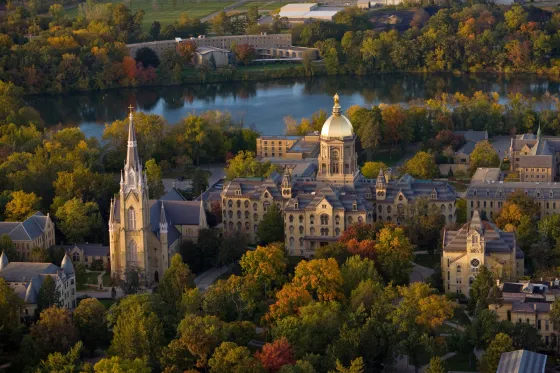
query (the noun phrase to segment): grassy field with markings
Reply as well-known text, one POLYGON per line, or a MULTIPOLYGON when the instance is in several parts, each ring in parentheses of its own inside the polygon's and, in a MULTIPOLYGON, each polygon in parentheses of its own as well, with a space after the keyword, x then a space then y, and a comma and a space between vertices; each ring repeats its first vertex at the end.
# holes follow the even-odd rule
MULTIPOLYGON (((130 7, 133 13, 138 10, 143 9, 145 12, 143 24, 143 29, 147 31, 154 21, 159 21, 163 26, 172 23, 180 17, 181 13, 186 12, 192 17, 196 17, 201 18, 218 11, 234 3, 234 1, 228 0, 221 1, 213 0, 206 1, 168 0, 163 1, 157 0, 134 0, 123 2, 130 7)), ((74 17, 78 14, 78 9, 74 8, 67 11, 67 14, 74 17)), ((108 1, 106 2, 119 3, 123 1, 108 1)))

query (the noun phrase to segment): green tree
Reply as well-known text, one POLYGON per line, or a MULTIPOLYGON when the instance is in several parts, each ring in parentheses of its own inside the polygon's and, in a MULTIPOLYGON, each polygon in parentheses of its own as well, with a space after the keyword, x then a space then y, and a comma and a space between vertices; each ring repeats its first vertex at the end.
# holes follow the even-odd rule
POLYGON ((426 373, 447 373, 447 369, 445 369, 445 365, 443 360, 438 356, 437 356, 430 358, 430 362, 425 372, 426 373))
POLYGON ((5 216, 7 221, 22 221, 26 219, 32 215, 40 209, 42 199, 34 193, 26 193, 23 191, 16 191, 11 193, 11 200, 7 204, 5 208, 5 216))
POLYGON ((68 310, 54 306, 43 310, 36 324, 32 325, 30 331, 39 353, 39 357, 47 357, 48 354, 56 352, 67 353, 78 340, 78 333, 72 322, 72 320, 68 310))
POLYGON ((247 19, 248 25, 253 25, 257 23, 259 18, 259 11, 258 6, 253 5, 248 8, 247 15, 247 19))
POLYGON ((228 16, 225 11, 222 10, 215 16, 210 20, 211 26, 213 30, 216 34, 221 35, 231 33, 231 20, 228 16))
POLYGON ((22 299, 18 296, 2 277, 0 277, 0 349, 7 345, 13 332, 17 329, 20 324, 20 308, 24 306, 22 299))
POLYGON ((243 346, 239 346, 232 342, 223 342, 215 351, 212 357, 209 361, 210 371, 212 373, 259 373, 264 372, 264 369, 258 361, 252 355, 248 348, 243 346))
POLYGON ((30 254, 29 259, 30 262, 43 263, 49 263, 51 260, 49 255, 48 250, 40 247, 36 247, 34 248, 33 248, 30 254))
POLYGON ((365 178, 373 179, 377 178, 380 169, 387 170, 388 166, 385 163, 381 162, 366 162, 362 168, 361 171, 365 178))
POLYGON ((381 278, 375 267, 375 263, 371 260, 366 258, 362 259, 360 256, 357 255, 349 257, 341 268, 341 272, 343 280, 343 287, 346 295, 350 295, 353 290, 363 281, 370 280, 377 282, 381 282, 381 278))
POLYGON ((420 151, 413 157, 406 162, 403 167, 403 172, 407 173, 416 178, 421 179, 433 179, 439 177, 439 170, 436 164, 434 155, 426 152, 420 151))
POLYGON ((162 181, 162 172, 160 166, 156 162, 154 158, 148 160, 145 165, 149 191, 150 197, 152 199, 158 199, 165 194, 165 188, 162 181))
POLYGON ((148 47, 143 47, 138 49, 135 56, 136 63, 141 63, 145 69, 146 68, 150 67, 156 68, 159 66, 160 62, 158 55, 156 54, 154 50, 148 47))
POLYGON ((176 313, 180 306, 183 293, 189 289, 194 288, 194 277, 188 265, 184 263, 180 254, 174 254, 171 259, 171 263, 169 267, 165 272, 158 288, 158 290, 164 302, 171 307, 172 311, 176 313))
POLYGON ((220 265, 231 265, 239 260, 243 254, 247 251, 247 237, 244 233, 240 232, 232 232, 224 235, 223 239, 219 248, 218 253, 217 263, 220 265))
POLYGON ((74 266, 75 273, 76 283, 77 288, 79 289, 83 288, 87 280, 87 275, 85 265, 82 263, 75 263, 74 266))
POLYGON ((68 242, 77 243, 88 241, 92 241, 101 228, 102 224, 99 208, 96 202, 83 202, 77 198, 73 198, 56 209, 56 216, 59 221, 59 227, 65 236, 68 242))
POLYGON ((160 34, 161 29, 161 25, 160 22, 156 21, 154 21, 151 25, 150 30, 149 32, 152 38, 153 41, 158 40, 158 38, 160 34))
POLYGON ((500 359, 502 353, 509 352, 513 350, 513 344, 512 340, 508 335, 503 333, 498 333, 488 347, 481 359, 479 364, 479 368, 482 373, 495 373, 498 367, 500 359))
POLYGON ((20 260, 20 256, 16 249, 16 247, 12 240, 8 234, 3 234, 0 238, 0 254, 4 252, 9 260, 9 261, 13 261, 16 262, 20 260))
POLYGON ((284 224, 281 212, 279 208, 274 204, 270 204, 266 212, 263 217, 258 226, 257 233, 259 240, 262 244, 268 244, 274 242, 280 242, 284 241, 284 224))
POLYGON ((152 366, 156 363, 156 359, 160 352, 164 341, 163 330, 162 324, 157 314, 140 302, 142 298, 136 298, 126 308, 126 312, 119 312, 115 320, 113 330, 113 338, 109 350, 110 355, 118 356, 124 359, 145 359, 152 366))
POLYGON ((494 275, 484 264, 480 269, 470 289, 468 309, 472 312, 487 309, 489 304, 494 303, 499 296, 496 292, 496 284, 494 275))
POLYGON ((46 276, 44 279, 38 294, 37 301, 37 306, 39 311, 47 309, 50 307, 55 306, 62 307, 63 305, 60 299, 60 292, 56 288, 56 284, 51 276, 46 276))
POLYGON ((258 161, 255 157, 255 153, 251 152, 240 151, 235 157, 228 161, 228 165, 226 169, 226 177, 230 180, 240 177, 265 177, 269 176, 271 172, 275 170, 275 166, 270 163, 270 161, 262 162, 258 161))
POLYGON ((379 231, 375 248, 377 255, 376 264, 381 275, 386 283, 392 281, 396 284, 404 284, 408 283, 410 273, 412 269, 411 263, 413 256, 413 247, 402 228, 393 228, 387 227, 379 231))
POLYGON ((112 356, 114 357, 102 359, 95 364, 94 369, 94 373, 149 373, 153 370, 150 368, 145 360, 139 358, 133 359, 124 359, 119 356, 112 356))
POLYGON ((500 163, 500 159, 496 151, 487 139, 476 144, 475 148, 470 155, 470 168, 471 172, 475 172, 477 168, 482 167, 499 167, 500 163))
POLYGON ((224 328, 224 323, 214 316, 199 316, 187 314, 178 327, 178 332, 181 339, 183 339, 189 352, 196 358, 196 366, 200 368, 206 367, 208 360, 211 356, 215 348, 219 346, 225 339, 226 335, 224 328))
POLYGON ((80 355, 83 348, 82 342, 78 341, 70 350, 69 352, 64 355, 59 352, 55 352, 48 355, 47 359, 42 361, 37 369, 36 373, 50 373, 54 372, 75 373, 81 372, 80 355))
POLYGON ((203 193, 208 187, 208 175, 206 172, 199 168, 198 168, 194 171, 191 183, 193 190, 193 195, 197 196, 203 193))
POLYGON ((93 354, 94 350, 108 341, 108 331, 105 318, 105 306, 95 298, 88 298, 81 301, 74 311, 73 315, 73 319, 77 329, 86 348, 93 354))

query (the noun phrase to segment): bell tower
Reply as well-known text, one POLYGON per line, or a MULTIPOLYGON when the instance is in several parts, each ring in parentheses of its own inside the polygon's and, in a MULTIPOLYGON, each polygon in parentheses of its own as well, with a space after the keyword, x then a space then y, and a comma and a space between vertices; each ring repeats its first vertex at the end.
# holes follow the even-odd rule
POLYGON ((386 196, 387 185, 387 181, 382 169, 380 168, 378 176, 377 176, 375 188, 376 188, 376 199, 379 200, 384 200, 386 196))
POLYGON ((282 192, 282 196, 284 199, 288 199, 292 197, 292 182, 290 173, 287 167, 285 167, 281 185, 282 192))

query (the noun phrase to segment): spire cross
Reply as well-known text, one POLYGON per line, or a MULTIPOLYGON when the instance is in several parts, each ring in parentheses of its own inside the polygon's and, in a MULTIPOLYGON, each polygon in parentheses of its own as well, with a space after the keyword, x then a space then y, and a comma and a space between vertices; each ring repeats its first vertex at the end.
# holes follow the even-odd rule
POLYGON ((129 107, 128 107, 130 112, 133 112, 131 111, 135 108, 131 105, 129 105, 129 107))

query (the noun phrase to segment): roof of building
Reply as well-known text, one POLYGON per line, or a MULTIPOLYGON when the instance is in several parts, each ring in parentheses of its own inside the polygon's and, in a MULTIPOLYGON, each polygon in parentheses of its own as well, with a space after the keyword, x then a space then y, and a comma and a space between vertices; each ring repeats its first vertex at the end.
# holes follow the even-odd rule
POLYGON ((485 247, 485 254, 488 253, 510 252, 515 249, 515 234, 512 232, 504 232, 492 223, 487 221, 482 221, 477 210, 475 210, 472 219, 461 227, 458 231, 448 230, 444 231, 443 246, 445 251, 457 251, 462 252, 467 250, 467 238, 474 230, 484 237, 485 247))
POLYGON ((65 274, 69 276, 73 274, 74 274, 74 268, 71 260, 67 253, 66 253, 61 263, 61 267, 60 267, 64 272, 65 274))
POLYGON ((488 139, 488 133, 489 132, 485 131, 465 130, 467 131, 453 131, 454 134, 463 136, 467 142, 471 141, 476 143, 488 139))
POLYGON ((507 282, 503 284, 502 291, 504 293, 522 293, 522 292, 524 285, 520 283, 511 283, 507 282))
POLYGON ((510 352, 502 353, 496 373, 544 373, 546 365, 547 357, 546 355, 524 350, 518 350, 510 352))
POLYGON ((478 182, 482 181, 498 181, 502 179, 502 171, 498 168, 478 168, 473 176, 470 182, 474 181, 478 182))
POLYGON ((44 231, 47 223, 50 219, 49 215, 45 216, 42 212, 37 212, 22 222, 0 222, 0 235, 7 234, 14 241, 26 241, 33 240, 39 237, 44 231))
POLYGON ((439 201, 454 201, 456 198, 456 193, 453 187, 446 182, 427 180, 418 180, 414 178, 409 174, 405 174, 399 179, 390 180, 386 185, 386 196, 384 200, 378 200, 377 203, 385 203, 383 202, 393 203, 398 196, 402 193, 404 197, 410 200, 420 197, 430 197, 434 191, 439 201))
POLYGON ((476 146, 476 143, 472 141, 467 141, 461 148, 456 151, 456 154, 462 154, 469 155, 472 153, 476 146))
POLYGON ((160 199, 160 200, 169 201, 186 201, 186 199, 176 188, 172 188, 165 193, 160 199))
POLYGON ((278 187, 282 177, 278 172, 274 171, 265 179, 261 178, 237 178, 225 185, 222 194, 227 197, 242 197, 254 199, 259 199, 266 191, 275 199, 282 199, 281 193, 278 187))
POLYGON ((324 201, 331 205, 333 209, 343 209, 346 211, 358 211, 363 212, 372 210, 372 204, 365 199, 361 194, 356 193, 353 187, 343 185, 341 186, 325 184, 311 192, 305 192, 305 184, 294 186, 298 189, 295 197, 289 200, 284 209, 286 211, 310 208, 315 210, 318 205, 324 201), (356 208, 354 210, 354 204, 356 204, 356 208))
POLYGON ((472 181, 466 192, 466 198, 486 198, 491 197, 505 200, 510 194, 520 191, 521 192, 525 192, 527 195, 536 199, 551 199, 558 198, 560 194, 560 183, 552 182, 506 182, 502 181, 494 182, 490 181, 484 182, 476 181, 472 181))
POLYGON ((67 245, 63 246, 66 250, 67 254, 75 247, 82 251, 85 256, 107 256, 110 250, 109 246, 105 246, 99 243, 79 243, 81 244, 67 245))
POLYGON ((205 219, 206 217, 200 201, 168 201, 159 200, 157 201, 150 201, 150 217, 151 229, 159 239, 160 224, 164 218, 168 226, 167 239, 170 247, 175 241, 181 237, 181 232, 175 226, 185 225, 200 226, 201 222, 201 218, 205 219))
POLYGON ((210 53, 215 52, 229 53, 229 51, 224 49, 215 47, 206 46, 204 47, 198 47, 196 51, 196 53, 203 55, 206 54, 210 53))
POLYGON ((19 282, 28 281, 32 278, 39 275, 50 274, 57 274, 60 269, 61 268, 51 263, 42 263, 20 262, 10 262, 0 273, 0 277, 2 277, 8 282, 19 282))
POLYGON ((322 127, 321 133, 321 137, 332 138, 340 138, 349 137, 354 135, 353 127, 351 123, 345 116, 341 114, 341 107, 339 103, 339 96, 336 94, 334 98, 333 114, 326 120, 322 127))

